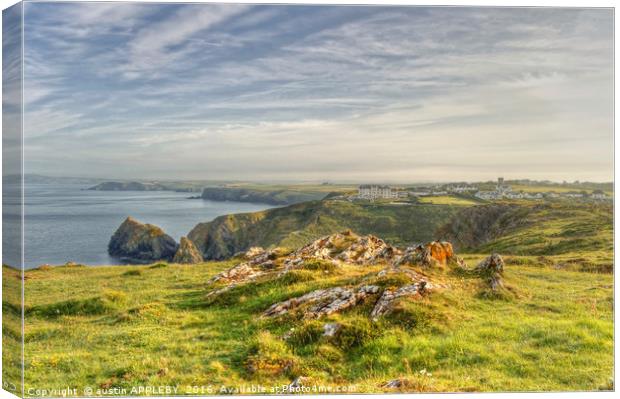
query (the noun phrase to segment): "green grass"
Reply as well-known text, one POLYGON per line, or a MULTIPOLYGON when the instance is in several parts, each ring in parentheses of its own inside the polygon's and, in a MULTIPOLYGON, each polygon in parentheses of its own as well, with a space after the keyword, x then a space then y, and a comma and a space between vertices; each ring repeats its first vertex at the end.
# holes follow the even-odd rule
POLYGON ((458 197, 454 196, 429 196, 427 197, 422 197, 418 198, 418 202, 424 204, 447 205, 453 205, 470 206, 477 205, 478 202, 468 199, 458 197))
MULTIPOLYGON (((191 266, 169 264, 165 267, 121 266, 76 268, 60 267, 26 272, 25 380, 26 388, 59 386, 128 387, 136 385, 179 385, 183 392, 187 385, 241 386, 254 383, 267 386, 287 384, 300 374, 316 385, 354 385, 357 392, 394 391, 381 386, 390 379, 405 378, 407 391, 457 391, 594 390, 608 386, 613 370, 613 275, 576 271, 580 268, 556 268, 568 259, 587 258, 591 255, 577 253, 543 257, 517 256, 507 257, 506 284, 514 288, 514 297, 488 300, 478 294, 483 289, 479 278, 449 270, 435 272, 452 287, 418 301, 402 300, 394 312, 374 325, 367 316, 373 302, 327 319, 302 321, 295 316, 267 319, 258 317, 270 304, 320 288, 358 282, 363 276, 372 276, 383 267, 346 267, 336 272, 318 262, 301 271, 303 278, 262 281, 235 288, 215 302, 206 300, 207 279, 235 262, 212 262, 191 266), (344 325, 337 337, 329 339, 322 336, 322 325, 329 321, 344 325), (288 332, 291 336, 287 341, 281 337, 288 332), (126 275, 139 269, 139 275, 126 275)), ((397 275, 375 280, 385 287, 402 284, 397 275)), ((464 259, 473 267, 483 255, 467 254, 464 259)), ((11 336, 7 327, 2 331, 6 341, 11 336)))

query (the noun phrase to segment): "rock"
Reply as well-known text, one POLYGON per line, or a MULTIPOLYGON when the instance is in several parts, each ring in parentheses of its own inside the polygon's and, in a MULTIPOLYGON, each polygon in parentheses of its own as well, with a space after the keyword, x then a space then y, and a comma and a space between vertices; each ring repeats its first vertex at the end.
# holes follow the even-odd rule
POLYGON ((454 255, 452 244, 448 242, 431 242, 430 245, 431 257, 438 262, 445 265, 449 260, 451 260, 454 255))
POLYGON ((503 281, 502 277, 504 268, 504 262, 502 258, 499 254, 494 253, 479 263, 474 270, 480 274, 483 279, 485 279, 489 287, 494 291, 496 291, 504 287, 503 281))
MULTIPOLYGON (((213 277, 210 282, 223 282, 229 285, 222 287, 217 285, 206 297, 218 295, 240 285, 260 279, 278 278, 294 270, 312 266, 309 270, 320 271, 316 267, 317 260, 329 267, 329 261, 338 268, 346 264, 359 266, 381 264, 387 264, 387 267, 374 276, 366 278, 383 277, 393 273, 406 276, 410 281, 402 286, 386 290, 376 285, 360 282, 353 286, 342 286, 316 290, 272 305, 263 313, 263 317, 274 317, 286 314, 294 310, 301 310, 303 318, 318 318, 348 309, 359 304, 367 298, 375 295, 377 300, 371 314, 374 320, 391 311, 395 300, 404 296, 414 297, 422 295, 428 291, 448 287, 435 277, 431 278, 422 271, 400 266, 413 262, 417 265, 421 260, 430 265, 458 258, 454 254, 450 243, 434 242, 410 248, 405 254, 374 236, 359 236, 349 230, 343 232, 323 237, 291 253, 280 248, 267 251, 257 247, 249 250, 243 255, 245 261, 213 277)), ((338 326, 327 323, 325 327, 324 336, 336 335, 338 326)))
POLYGON ((381 386, 384 388, 400 388, 404 386, 406 382, 404 379, 393 379, 395 380, 391 380, 381 386))
POLYGON ((503 273, 504 267, 505 265, 503 259, 499 254, 494 253, 486 258, 477 265, 475 269, 482 271, 490 271, 496 273, 503 273))
POLYGON ((142 224, 129 216, 120 226, 112 236, 108 246, 108 251, 110 255, 125 260, 140 263, 146 263, 159 260, 172 260, 177 250, 177 245, 173 238, 163 232, 162 228, 149 224, 142 224))
POLYGON ((290 299, 273 305, 262 314, 267 317, 279 316, 284 314, 303 305, 312 305, 304 313, 304 318, 317 318, 347 309, 355 305, 370 295, 376 294, 380 291, 380 287, 373 285, 366 285, 355 288, 351 288, 337 287, 313 291, 300 297, 290 299))
POLYGON ((432 285, 424 281, 421 282, 416 284, 403 286, 395 290, 388 289, 384 291, 382 295, 377 302, 370 315, 373 321, 377 321, 382 316, 388 313, 393 309, 393 305, 396 299, 406 296, 422 296, 427 290, 432 289, 432 285))
POLYGON ((190 264, 194 264, 203 262, 203 258, 201 254, 194 245, 192 241, 185 237, 182 237, 180 241, 179 247, 172 260, 173 263, 190 264))
POLYGON ((250 247, 244 254, 245 259, 249 259, 254 258, 265 253, 265 250, 261 247, 250 247))
POLYGON ((323 331, 323 336, 326 337, 334 337, 338 332, 341 329, 342 325, 338 323, 326 323, 323 327, 324 333, 323 331))
POLYGON ((424 244, 420 244, 407 248, 403 254, 395 260, 394 264, 398 266, 406 264, 416 266, 429 267, 439 265, 446 265, 448 261, 452 260, 454 257, 453 246, 448 242, 438 242, 435 241, 424 244))
POLYGON ((209 281, 210 283, 222 281, 224 282, 231 283, 246 282, 264 274, 261 270, 258 270, 252 267, 247 263, 242 263, 228 270, 218 274, 209 281))
POLYGON ((303 387, 305 382, 306 384, 309 380, 309 378, 304 376, 299 376, 293 380, 289 386, 288 385, 289 390, 292 390, 303 387))
POLYGON ((389 245, 382 240, 372 235, 363 236, 359 236, 347 229, 346 231, 323 237, 309 244, 294 252, 283 262, 285 266, 283 274, 291 270, 302 267, 306 260, 325 260, 330 261, 337 265, 341 262, 343 263, 363 266, 376 263, 382 261, 391 262, 393 257, 399 254, 399 250, 389 245))

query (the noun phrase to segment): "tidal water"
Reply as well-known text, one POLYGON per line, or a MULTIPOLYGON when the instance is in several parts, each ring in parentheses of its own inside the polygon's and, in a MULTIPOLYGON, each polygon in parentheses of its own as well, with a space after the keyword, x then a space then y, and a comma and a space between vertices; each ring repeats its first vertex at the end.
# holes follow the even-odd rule
MULTIPOLYGON (((181 236, 185 236, 197 223, 210 221, 218 216, 233 213, 253 212, 266 209, 273 206, 265 204, 233 202, 220 202, 187 198, 198 194, 161 191, 154 192, 87 191, 88 186, 77 184, 30 184, 25 187, 24 262, 26 268, 36 267, 42 264, 63 264, 70 261, 90 265, 122 264, 119 260, 107 255, 107 246, 111 236, 127 216, 131 216, 141 222, 158 225, 168 234, 178 241, 181 236)), ((19 265, 19 242, 15 238, 19 227, 18 187, 6 187, 3 200, 3 247, 4 264, 19 265)))

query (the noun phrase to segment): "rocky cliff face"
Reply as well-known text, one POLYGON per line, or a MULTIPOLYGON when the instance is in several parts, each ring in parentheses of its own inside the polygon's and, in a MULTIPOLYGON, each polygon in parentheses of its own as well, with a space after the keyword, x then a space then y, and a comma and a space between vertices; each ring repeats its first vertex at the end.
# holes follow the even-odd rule
POLYGON ((278 246, 296 248, 305 245, 322 236, 349 229, 365 234, 386 237, 390 244, 404 246, 412 242, 427 242, 435 237, 434 233, 438 227, 446 223, 461 207, 435 205, 431 206, 396 206, 378 204, 366 205, 333 200, 307 202, 259 212, 221 216, 210 222, 198 224, 188 235, 206 259, 224 259, 253 246, 270 247, 278 246))
POLYGON ((108 251, 110 255, 125 260, 138 263, 145 263, 158 260, 170 260, 174 257, 178 246, 174 239, 168 235, 159 227, 149 224, 142 224, 129 216, 120 226, 113 235, 108 246, 108 251))
POLYGON ((510 204, 493 204, 489 205, 477 206, 465 209, 453 217, 449 223, 443 226, 438 230, 437 235, 451 241, 459 250, 470 249, 483 245, 507 233, 529 224, 528 215, 536 208, 529 208, 518 205, 510 204))
POLYGON ((290 190, 265 190, 244 188, 226 187, 208 187, 203 190, 202 197, 204 199, 216 201, 226 201, 247 202, 260 203, 274 205, 287 205, 321 199, 325 197, 326 193, 322 192, 305 192, 290 190))
POLYGON ((203 262, 203 258, 201 254, 192 242, 187 237, 182 237, 180 241, 179 247, 172 261, 174 263, 189 264, 193 264, 203 262))
POLYGON ((164 186, 157 183, 127 182, 104 182, 90 188, 87 190, 102 191, 163 191, 168 189, 164 186))

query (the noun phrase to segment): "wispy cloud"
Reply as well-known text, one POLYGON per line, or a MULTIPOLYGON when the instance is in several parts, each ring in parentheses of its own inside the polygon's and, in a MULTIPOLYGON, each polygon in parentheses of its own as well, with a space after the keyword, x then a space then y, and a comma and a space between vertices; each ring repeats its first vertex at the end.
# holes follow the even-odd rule
POLYGON ((40 172, 70 173, 77 163, 84 174, 119 176, 130 170, 138 177, 289 179, 454 180, 486 178, 497 175, 543 177, 553 179, 610 179, 612 175, 612 44, 613 14, 604 9, 360 7, 212 5, 28 3, 26 10, 26 126, 28 151, 40 172), (71 165, 61 162, 60 152, 71 159, 71 165))

